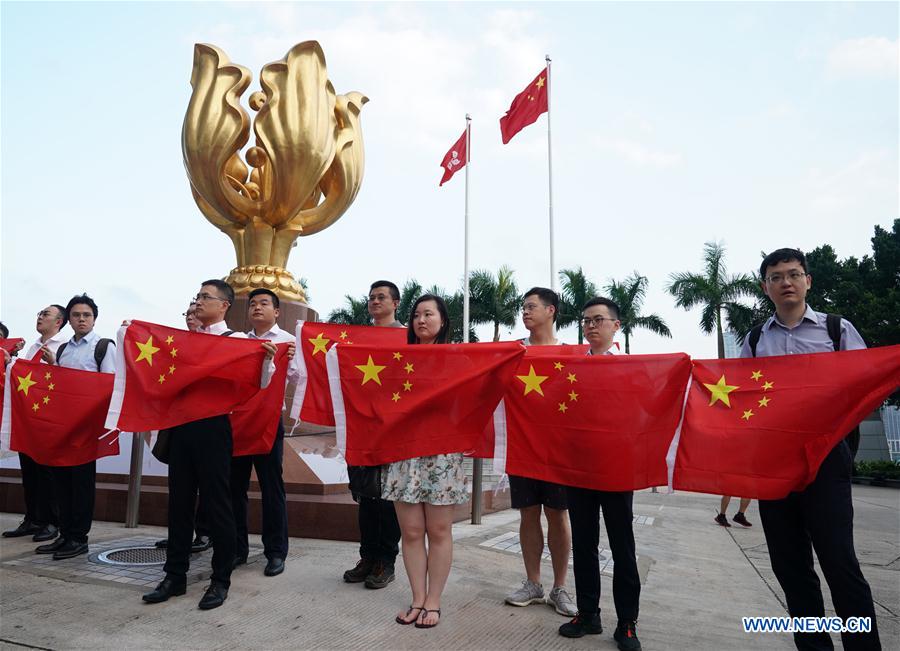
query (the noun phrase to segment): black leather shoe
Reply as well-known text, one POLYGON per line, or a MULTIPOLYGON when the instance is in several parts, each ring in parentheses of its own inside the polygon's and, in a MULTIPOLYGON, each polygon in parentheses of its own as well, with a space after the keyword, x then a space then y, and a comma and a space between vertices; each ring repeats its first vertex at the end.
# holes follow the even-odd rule
POLYGON ((264 570, 264 576, 275 576, 281 574, 284 570, 285 566, 284 559, 277 557, 269 559, 264 570))
POLYGON ((154 591, 143 595, 142 600, 148 603, 159 603, 167 601, 171 597, 184 595, 186 592, 186 582, 182 582, 166 576, 154 591))
POLYGON ((572 638, 580 638, 587 634, 601 634, 603 630, 601 623, 600 614, 597 613, 593 615, 585 616, 578 614, 569 622, 560 626, 558 630, 559 634, 565 637, 572 638))
POLYGON ((355 567, 344 572, 343 577, 343 581, 351 583, 357 583, 364 582, 366 578, 371 572, 375 563, 373 560, 365 559, 360 559, 357 563, 355 567))
POLYGON ((58 528, 54 525, 48 524, 35 533, 32 539, 35 542, 42 542, 55 539, 58 534, 58 528))
POLYGON ((54 542, 47 544, 38 546, 35 550, 35 553, 40 554, 53 554, 63 546, 66 542, 64 538, 60 535, 54 542))
POLYGON ((201 535, 197 535, 192 543, 191 548, 191 553, 197 553, 202 552, 208 550, 211 546, 211 541, 209 537, 201 535))
POLYGON ((87 542, 82 543, 71 540, 67 540, 64 544, 55 551, 53 555, 53 560, 63 560, 87 553, 89 549, 87 542))
POLYGON ((222 605, 227 597, 229 589, 217 583, 211 583, 198 605, 199 609, 207 610, 216 608, 222 605))
POLYGON ((245 554, 244 556, 235 556, 233 563, 233 569, 235 569, 239 566, 247 563, 248 558, 245 554))
POLYGON ((28 520, 23 520, 16 529, 6 531, 2 532, 2 537, 6 538, 15 537, 21 537, 36 534, 42 528, 28 520))

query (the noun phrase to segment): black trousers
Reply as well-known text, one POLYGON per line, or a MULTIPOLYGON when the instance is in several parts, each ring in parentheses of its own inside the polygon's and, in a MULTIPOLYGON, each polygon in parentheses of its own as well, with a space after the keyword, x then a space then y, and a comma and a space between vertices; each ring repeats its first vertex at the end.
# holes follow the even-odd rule
MULTIPOLYGON (((825 459, 813 483, 804 490, 779 500, 759 500, 759 510, 773 570, 785 594, 789 612, 792 617, 825 617, 823 597, 813 561, 813 548, 830 589, 836 615, 844 619, 852 616, 871 617, 872 633, 841 634, 844 649, 881 649, 871 591, 862 573, 856 556, 853 539, 853 509, 851 495, 852 458, 847 443, 842 440, 825 459)), ((833 649, 832 641, 827 633, 794 633, 794 640, 798 649, 833 649)))
POLYGON ((285 489, 282 474, 284 431, 280 422, 278 432, 271 451, 267 454, 233 457, 231 467, 231 492, 232 506, 236 528, 236 556, 246 557, 249 551, 247 516, 248 504, 248 491, 251 475, 251 469, 255 468, 260 487, 262 506, 262 538, 266 559, 278 558, 285 559, 288 552, 288 539, 285 489))
POLYGON ((50 524, 59 526, 59 513, 57 504, 54 498, 52 470, 50 466, 41 465, 23 453, 19 453, 19 457, 22 479, 25 507, 25 520, 42 527, 50 524))
POLYGON ((599 602, 601 591, 601 579, 598 550, 600 529, 599 520, 602 511, 614 563, 613 582, 613 595, 618 621, 636 621, 638 617, 641 585, 637 566, 633 530, 633 492, 610 492, 568 487, 568 509, 572 532, 574 571, 578 612, 586 616, 599 613, 599 602))
POLYGON ((96 471, 96 460, 77 466, 60 466, 52 467, 53 489, 59 507, 59 528, 62 538, 80 543, 86 543, 92 523, 95 499, 96 471))
POLYGON ((185 580, 189 566, 197 495, 199 491, 214 550, 212 560, 212 581, 228 587, 235 553, 235 527, 231 505, 230 474, 232 447, 231 427, 227 414, 204 419, 181 425, 171 430, 168 476, 169 501, 167 558, 164 568, 167 575, 179 581, 185 580))
POLYGON ((379 561, 392 566, 399 552, 399 544, 401 533, 393 502, 377 498, 359 497, 358 521, 360 532, 360 558, 372 561, 379 561))

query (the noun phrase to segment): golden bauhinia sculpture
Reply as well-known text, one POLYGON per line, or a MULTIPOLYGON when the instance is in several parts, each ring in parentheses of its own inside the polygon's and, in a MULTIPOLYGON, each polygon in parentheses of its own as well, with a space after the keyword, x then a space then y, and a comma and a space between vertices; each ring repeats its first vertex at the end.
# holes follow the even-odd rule
POLYGON ((204 216, 232 239, 238 261, 227 280, 240 295, 262 286, 274 290, 281 298, 306 302, 304 291, 286 268, 289 253, 297 237, 319 232, 338 220, 357 196, 363 175, 364 153, 359 114, 368 99, 358 91, 337 96, 327 74, 324 52, 316 41, 307 41, 294 46, 282 60, 264 65, 259 78, 263 91, 254 92, 249 99, 250 108, 258 112, 253 125, 256 142, 241 159, 241 151, 250 139, 250 118, 238 100, 253 78, 248 68, 232 63, 221 49, 209 44, 196 44, 191 82, 193 90, 184 121, 182 136, 183 156, 194 199, 204 216))

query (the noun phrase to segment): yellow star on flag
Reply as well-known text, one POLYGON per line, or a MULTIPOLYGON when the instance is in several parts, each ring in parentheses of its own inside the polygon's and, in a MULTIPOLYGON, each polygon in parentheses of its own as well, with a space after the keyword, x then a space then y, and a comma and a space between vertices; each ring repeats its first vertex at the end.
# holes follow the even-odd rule
POLYGON ((18 391, 22 391, 27 397, 29 388, 37 383, 35 380, 32 380, 32 373, 30 372, 25 376, 19 376, 18 379, 19 383, 17 389, 18 391))
POLYGON ((139 348, 140 352, 139 356, 135 360, 135 362, 146 360, 151 367, 152 365, 152 356, 161 349, 153 345, 153 339, 152 334, 145 343, 135 342, 136 346, 139 348))
POLYGON ((318 352, 327 353, 327 349, 326 347, 330 340, 323 337, 324 333, 320 332, 315 338, 307 339, 314 347, 312 354, 313 355, 317 354, 318 352))
POLYGON ((158 380, 159 384, 163 384, 166 380, 166 376, 164 374, 160 374, 158 380))
POLYGON ((360 384, 364 385, 371 380, 375 381, 379 386, 382 384, 379 375, 380 372, 384 370, 386 366, 375 364, 371 355, 369 354, 367 364, 363 365, 356 365, 355 367, 363 373, 362 383, 360 384))
POLYGON ((49 396, 45 396, 43 399, 43 403, 45 404, 49 404, 50 398, 49 396))
POLYGON ((394 352, 393 355, 393 359, 397 360, 398 361, 402 359, 402 354, 399 352, 394 352))
POLYGON ((730 408, 729 393, 739 388, 738 386, 727 385, 724 373, 716 384, 710 384, 704 383, 704 385, 711 393, 709 405, 710 407, 717 401, 721 401, 730 408))
POLYGON ((170 345, 173 343, 174 339, 174 337, 170 335, 166 338, 166 342, 164 342, 168 345, 170 345))
POLYGON ((54 383, 50 383, 47 388, 48 388, 49 392, 50 391, 54 390, 55 386, 55 384, 54 383))
POLYGON ((403 384, 404 391, 410 391, 412 387, 412 383, 407 380, 403 384))
POLYGON ((760 407, 767 407, 770 401, 770 399, 766 397, 765 397, 758 401, 759 408, 760 407))
POLYGON ((341 331, 340 336, 339 334, 340 339, 344 340, 347 339, 348 335, 346 331, 341 331))
POLYGON ((569 399, 574 402, 578 400, 578 394, 574 391, 573 391, 568 394, 569 399))
POLYGON ((519 375, 515 377, 523 382, 525 386, 523 395, 527 395, 533 391, 537 392, 539 395, 544 396, 541 386, 542 383, 548 379, 548 376, 540 376, 536 374, 533 365, 530 366, 528 375, 519 375))
POLYGON ((175 365, 171 365, 169 368, 169 374, 171 375, 175 373, 176 367, 175 365))
POLYGON ((543 77, 539 77, 538 82, 537 80, 536 85, 538 88, 542 88, 545 84, 545 82, 543 77))
POLYGON ((768 381, 764 383, 762 387, 764 391, 771 389, 774 385, 774 383, 768 381))
POLYGON ((750 418, 755 415, 753 411, 751 410, 747 410, 743 412, 743 414, 742 419, 750 421, 749 420, 750 418))
POLYGON ((32 408, 36 413, 39 409, 39 405, 38 403, 34 403, 32 408))
POLYGON ((558 361, 554 363, 554 368, 557 370, 562 370, 564 367, 564 365, 558 361))
POLYGON ((396 402, 400 400, 400 395, 398 392, 394 392, 392 395, 392 401, 396 403, 396 402))
POLYGON ((46 372, 44 376, 45 380, 50 380, 51 378, 51 374, 50 372, 46 372))
POLYGON ((404 368, 408 375, 409 374, 415 371, 412 363, 407 363, 404 368))
POLYGON ((755 381, 759 380, 762 376, 762 375, 761 371, 757 370, 758 371, 754 371, 751 375, 751 378, 755 381))
POLYGON ((568 409, 568 407, 565 402, 561 402, 558 406, 558 410, 563 413, 565 413, 568 409))
POLYGON ((574 383, 577 382, 577 378, 575 374, 576 373, 569 373, 567 377, 567 379, 570 383, 574 383))
POLYGON ((177 357, 177 349, 174 348, 170 350, 170 356, 173 358, 177 357))

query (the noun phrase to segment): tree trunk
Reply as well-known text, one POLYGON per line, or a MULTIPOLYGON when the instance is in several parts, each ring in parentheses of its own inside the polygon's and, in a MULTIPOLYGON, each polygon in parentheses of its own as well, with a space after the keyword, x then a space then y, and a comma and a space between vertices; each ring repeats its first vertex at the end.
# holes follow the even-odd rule
POLYGON ((721 308, 717 307, 716 310, 717 345, 718 359, 725 359, 724 340, 721 318, 721 308))
POLYGON ((493 341, 495 342, 499 342, 500 336, 500 325, 498 321, 494 321, 494 332, 493 341))
POLYGON ((628 333, 624 333, 625 341, 625 352, 626 354, 630 354, 630 338, 628 333))

